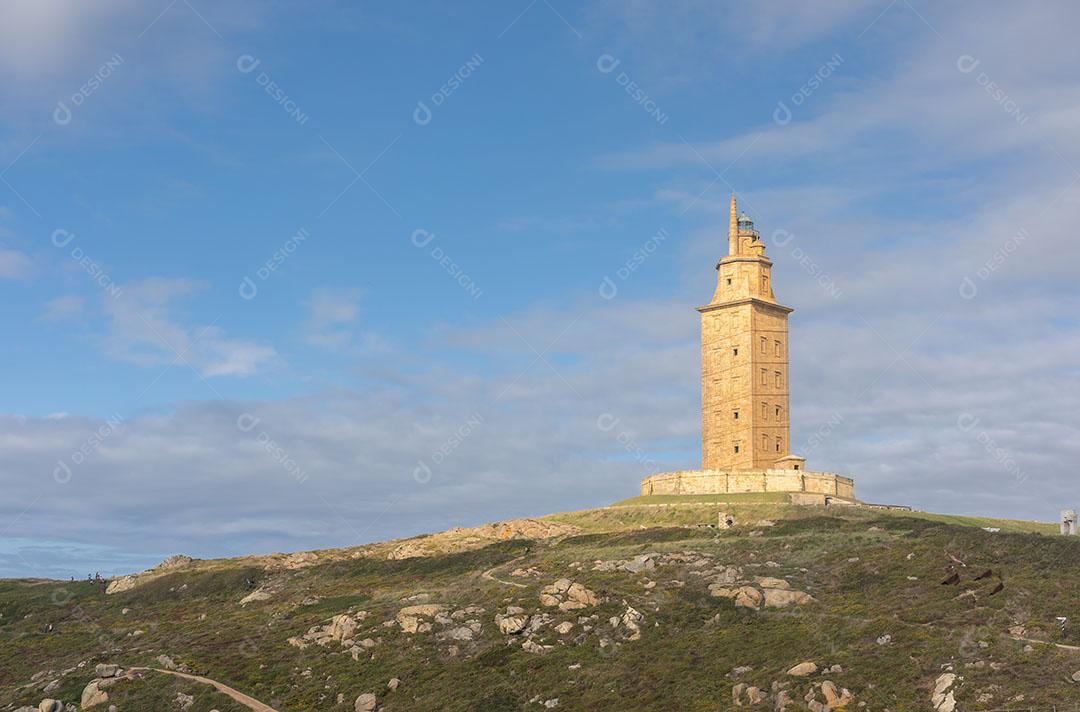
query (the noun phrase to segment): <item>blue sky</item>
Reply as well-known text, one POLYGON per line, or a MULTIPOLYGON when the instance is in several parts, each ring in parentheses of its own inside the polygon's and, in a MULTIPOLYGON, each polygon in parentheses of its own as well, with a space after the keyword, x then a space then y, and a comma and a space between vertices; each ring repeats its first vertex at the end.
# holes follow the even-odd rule
POLYGON ((0 318, 5 335, 0 372, 0 474, 4 487, 0 575, 59 575, 136 570, 177 551, 203 557, 345 545, 509 517, 599 505, 634 493, 638 479, 653 470, 693 467, 698 461, 697 316, 692 308, 708 299, 725 241, 727 198, 734 189, 766 238, 778 299, 792 306, 794 439, 813 467, 855 476, 860 497, 943 511, 1050 519, 1075 495, 1069 467, 1078 454, 1076 226, 1080 196, 1076 49, 1067 31, 1078 11, 1066 2, 943 7, 914 0, 767 5, 622 2, 489 4, 243 3, 17 0, 0 9, 0 318))

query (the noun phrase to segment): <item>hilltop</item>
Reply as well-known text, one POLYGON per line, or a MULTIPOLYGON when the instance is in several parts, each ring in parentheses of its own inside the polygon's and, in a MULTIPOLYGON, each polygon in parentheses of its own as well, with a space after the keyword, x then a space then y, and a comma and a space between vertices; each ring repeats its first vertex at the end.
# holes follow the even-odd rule
POLYGON ((174 557, 149 572, 113 581, 108 594, 92 582, 0 581, 0 709, 13 710, 55 698, 61 709, 235 711, 249 710, 730 710, 934 710, 1061 709, 1080 704, 1080 650, 1056 618, 1080 621, 1080 539, 1057 536, 1054 525, 846 507, 795 507, 782 498, 759 496, 718 501, 714 498, 635 498, 607 508, 559 514, 346 549, 221 560, 174 557), (254 698, 245 705, 199 681, 172 673, 202 676, 254 698), (719 511, 735 520, 730 529, 716 528, 719 511))

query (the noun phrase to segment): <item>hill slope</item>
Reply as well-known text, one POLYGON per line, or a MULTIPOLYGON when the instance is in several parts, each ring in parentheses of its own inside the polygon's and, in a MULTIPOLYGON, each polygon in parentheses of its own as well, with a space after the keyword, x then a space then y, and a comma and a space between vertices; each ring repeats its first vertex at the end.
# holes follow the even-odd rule
MULTIPOLYGON (((717 504, 611 507, 345 550, 216 561, 176 561, 105 596, 95 583, 0 581, 0 709, 10 710, 51 697, 77 706, 99 663, 188 671, 217 680, 278 710, 355 710, 372 704, 383 710, 727 710, 739 706, 755 709, 973 710, 1070 708, 1080 704, 1080 686, 1070 678, 1080 667, 1080 651, 1064 647, 1056 616, 1080 622, 1080 540, 1042 534, 1047 525, 976 520, 938 521, 933 516, 860 509, 795 508, 779 502, 717 504), (708 528, 721 510, 736 516, 731 530, 708 528)), ((250 708, 192 680, 146 671, 101 684, 109 700, 92 709, 147 710, 240 711, 250 708)))

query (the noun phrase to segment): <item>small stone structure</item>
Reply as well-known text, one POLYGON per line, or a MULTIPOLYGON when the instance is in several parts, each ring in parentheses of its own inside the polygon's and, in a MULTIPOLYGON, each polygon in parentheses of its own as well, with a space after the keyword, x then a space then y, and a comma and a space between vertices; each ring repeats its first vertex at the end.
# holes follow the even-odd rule
POLYGON ((1060 531, 1062 535, 1078 535, 1077 524, 1077 511, 1072 509, 1061 510, 1061 518, 1060 531))
POLYGON ((853 480, 831 473, 781 469, 760 470, 694 470, 662 473, 645 478, 641 484, 640 495, 686 495, 748 493, 798 493, 811 496, 817 503, 826 504, 834 500, 856 502, 853 480))

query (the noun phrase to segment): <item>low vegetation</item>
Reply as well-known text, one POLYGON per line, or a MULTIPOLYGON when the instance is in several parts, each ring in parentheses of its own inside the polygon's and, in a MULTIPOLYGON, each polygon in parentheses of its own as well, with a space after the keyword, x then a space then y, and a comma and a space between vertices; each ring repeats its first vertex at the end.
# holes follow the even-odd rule
MULTIPOLYGON (((98 663, 187 671, 222 682, 279 710, 355 710, 363 694, 382 710, 706 710, 749 709, 936 710, 1063 709, 1080 705, 1080 641, 1058 619, 1080 622, 1080 540, 1053 535, 1048 525, 853 508, 791 507, 781 500, 710 502, 695 500, 627 503, 621 506, 542 518, 543 538, 488 541, 469 532, 302 557, 182 562, 139 580, 130 589, 106 595, 92 582, 0 581, 0 711, 52 698, 77 707, 98 663), (719 511, 733 514, 734 527, 715 528, 719 511), (439 543, 432 554, 411 556, 433 542, 439 543)), ((111 684, 99 709, 233 712, 247 708, 205 685, 152 672, 111 684)))

